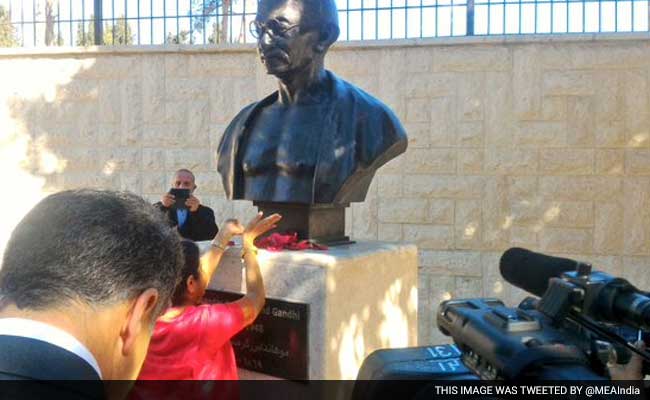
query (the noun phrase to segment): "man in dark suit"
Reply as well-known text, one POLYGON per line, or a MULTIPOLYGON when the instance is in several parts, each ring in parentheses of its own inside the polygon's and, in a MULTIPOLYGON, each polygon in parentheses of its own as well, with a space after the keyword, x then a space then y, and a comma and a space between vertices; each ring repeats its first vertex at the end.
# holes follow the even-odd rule
POLYGON ((146 353, 155 320, 169 304, 183 265, 179 236, 168 225, 160 213, 138 196, 126 193, 93 190, 62 191, 49 196, 36 205, 16 227, 6 247, 0 272, 0 380, 14 380, 23 382, 0 385, 0 398, 53 398, 99 398, 107 391, 111 397, 118 397, 128 391, 128 385, 123 383, 113 387, 103 385, 102 380, 132 380, 137 377, 146 353), (60 382, 64 380, 86 382, 60 382))
POLYGON ((175 189, 186 189, 190 191, 189 197, 179 208, 174 195, 168 192, 163 195, 160 202, 156 202, 155 206, 167 215, 168 220, 171 226, 178 227, 178 231, 182 237, 195 241, 201 241, 212 240, 218 232, 218 228, 215 222, 215 217, 212 209, 201 204, 200 200, 193 195, 197 187, 194 174, 189 169, 179 169, 174 175, 171 186, 175 189))

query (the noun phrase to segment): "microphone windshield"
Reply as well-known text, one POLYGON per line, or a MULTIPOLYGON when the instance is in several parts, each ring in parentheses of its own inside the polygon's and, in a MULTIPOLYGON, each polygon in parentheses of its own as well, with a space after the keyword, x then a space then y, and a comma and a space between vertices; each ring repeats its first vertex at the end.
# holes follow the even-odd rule
POLYGON ((533 252, 522 248, 509 248, 502 256, 500 262, 500 273, 505 280, 515 286, 537 296, 541 297, 545 292, 548 286, 549 279, 555 277, 560 277, 563 272, 571 271, 575 271, 578 264, 577 261, 565 258, 555 257, 533 252))

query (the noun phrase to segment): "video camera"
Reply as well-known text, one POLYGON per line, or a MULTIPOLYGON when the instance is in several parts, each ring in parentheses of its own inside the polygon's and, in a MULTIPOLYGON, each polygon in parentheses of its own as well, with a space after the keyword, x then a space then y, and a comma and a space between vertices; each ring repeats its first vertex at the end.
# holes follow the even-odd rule
POLYGON ((401 386, 398 394, 388 381, 393 380, 418 380, 424 383, 434 380, 602 380, 608 380, 607 363, 614 351, 618 362, 626 363, 634 351, 644 359, 644 374, 648 369, 650 354, 635 347, 632 343, 644 338, 644 331, 650 331, 650 296, 625 280, 597 271, 592 271, 591 265, 568 259, 549 256, 519 248, 512 248, 505 252, 500 261, 500 273, 506 281, 541 298, 527 297, 515 308, 508 307, 500 300, 491 298, 469 299, 454 299, 442 302, 437 313, 438 328, 445 334, 453 338, 454 344, 411 348, 378 350, 367 357, 361 367, 354 390, 353 399, 378 399, 389 393, 404 398, 413 398, 418 391, 415 385, 401 386))

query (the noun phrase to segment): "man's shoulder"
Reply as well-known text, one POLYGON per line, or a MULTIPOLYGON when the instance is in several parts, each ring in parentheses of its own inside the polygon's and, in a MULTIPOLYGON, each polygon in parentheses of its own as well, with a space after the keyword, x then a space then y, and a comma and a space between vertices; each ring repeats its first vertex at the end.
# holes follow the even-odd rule
POLYGON ((213 209, 208 206, 201 204, 200 206, 199 204, 198 212, 203 213, 210 214, 214 214, 214 213, 213 209))

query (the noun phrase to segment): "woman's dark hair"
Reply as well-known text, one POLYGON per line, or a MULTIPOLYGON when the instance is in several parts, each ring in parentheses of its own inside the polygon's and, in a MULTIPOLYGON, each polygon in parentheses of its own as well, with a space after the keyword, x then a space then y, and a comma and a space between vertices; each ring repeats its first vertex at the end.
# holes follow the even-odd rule
POLYGON ((200 275, 199 267, 200 263, 199 247, 191 240, 181 240, 181 246, 185 261, 181 274, 181 279, 174 292, 172 299, 172 306, 179 306, 183 304, 187 291, 187 279, 192 275, 195 279, 199 279, 200 275))

